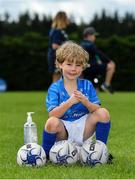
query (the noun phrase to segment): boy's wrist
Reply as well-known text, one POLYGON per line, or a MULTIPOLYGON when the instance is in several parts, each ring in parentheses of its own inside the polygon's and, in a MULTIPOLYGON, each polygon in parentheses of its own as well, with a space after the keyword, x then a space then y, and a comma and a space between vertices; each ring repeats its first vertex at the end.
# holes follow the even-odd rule
POLYGON ((70 97, 66 102, 71 106, 74 104, 72 99, 70 97))
POLYGON ((70 108, 73 104, 72 100, 70 99, 69 99, 66 101, 62 103, 68 108, 70 108))
POLYGON ((84 105, 87 106, 88 106, 90 102, 89 102, 88 98, 85 98, 85 100, 83 102, 84 105))
POLYGON ((86 99, 85 102, 86 107, 88 107, 92 105, 92 103, 88 100, 90 99, 86 99))

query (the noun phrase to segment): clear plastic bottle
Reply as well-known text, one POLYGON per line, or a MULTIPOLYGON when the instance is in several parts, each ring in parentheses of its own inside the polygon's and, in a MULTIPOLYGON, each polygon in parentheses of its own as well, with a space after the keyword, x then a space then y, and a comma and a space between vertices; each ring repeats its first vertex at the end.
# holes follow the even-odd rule
POLYGON ((35 112, 27 112, 28 117, 27 115, 27 121, 24 125, 24 144, 31 143, 38 143, 37 132, 37 128, 36 124, 32 121, 32 114, 35 112))

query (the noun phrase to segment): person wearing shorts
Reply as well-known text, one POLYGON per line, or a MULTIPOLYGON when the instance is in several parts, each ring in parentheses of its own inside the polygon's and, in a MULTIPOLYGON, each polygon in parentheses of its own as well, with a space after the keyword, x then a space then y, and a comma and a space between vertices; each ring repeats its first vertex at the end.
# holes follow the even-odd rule
POLYGON ((84 78, 88 79, 93 78, 99 76, 105 76, 105 80, 101 86, 101 88, 103 91, 107 91, 111 93, 111 94, 114 92, 111 84, 112 80, 115 70, 115 63, 106 56, 102 51, 98 49, 96 45, 95 46, 96 37, 99 33, 92 27, 87 27, 89 28, 84 29, 83 34, 83 41, 79 44, 89 53, 89 57, 91 66, 87 68, 84 72, 84 78))
POLYGON ((62 77, 54 83, 52 83, 48 90, 48 93, 46 99, 46 104, 47 110, 49 114, 49 117, 46 122, 43 132, 42 145, 46 153, 47 157, 49 156, 49 152, 54 143, 58 141, 65 140, 70 140, 76 143, 81 146, 83 142, 87 140, 95 133, 96 139, 101 141, 106 144, 109 134, 111 121, 110 123, 110 116, 109 111, 105 108, 101 108, 101 103, 96 93, 96 91, 92 84, 89 80, 79 78, 83 71, 88 65, 89 56, 87 52, 80 46, 75 43, 71 42, 65 42, 56 52, 56 64, 62 73, 62 77))

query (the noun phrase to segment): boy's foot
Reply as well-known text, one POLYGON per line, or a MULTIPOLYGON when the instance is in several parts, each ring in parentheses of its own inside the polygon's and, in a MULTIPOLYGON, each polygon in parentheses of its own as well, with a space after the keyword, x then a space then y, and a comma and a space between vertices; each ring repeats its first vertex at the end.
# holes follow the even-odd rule
POLYGON ((47 155, 46 158, 46 163, 49 163, 50 161, 49 155, 47 155))
POLYGON ((111 94, 115 93, 114 92, 114 90, 113 90, 111 85, 107 86, 104 82, 101 86, 101 88, 103 91, 107 91, 111 94))
POLYGON ((107 159, 107 164, 112 164, 114 162, 112 162, 114 158, 113 158, 112 154, 109 153, 108 160, 107 159))

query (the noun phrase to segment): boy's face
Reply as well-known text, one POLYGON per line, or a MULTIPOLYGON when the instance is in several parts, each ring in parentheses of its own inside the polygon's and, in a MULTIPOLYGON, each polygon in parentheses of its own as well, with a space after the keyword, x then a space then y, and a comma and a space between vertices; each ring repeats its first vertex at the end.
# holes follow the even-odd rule
POLYGON ((88 34, 87 39, 93 42, 95 42, 96 38, 97 37, 93 34, 94 35, 89 35, 88 34))
POLYGON ((69 80, 73 80, 79 77, 81 74, 83 70, 83 65, 78 62, 77 63, 75 59, 73 62, 70 62, 66 60, 61 64, 59 64, 60 69, 61 68, 63 76, 64 77, 69 80))

